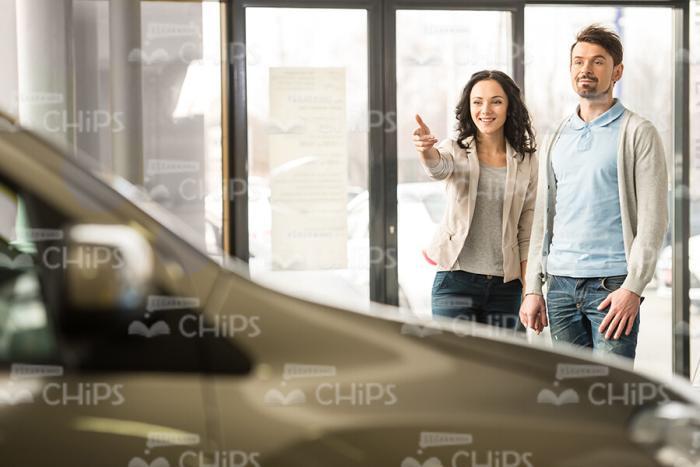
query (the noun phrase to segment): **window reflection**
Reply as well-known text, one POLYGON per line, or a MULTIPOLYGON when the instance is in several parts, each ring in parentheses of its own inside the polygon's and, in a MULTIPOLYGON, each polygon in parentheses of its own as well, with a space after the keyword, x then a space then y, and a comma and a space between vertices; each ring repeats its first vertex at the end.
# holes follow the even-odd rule
POLYGON ((4 69, 0 81, 0 108, 18 116, 21 124, 63 148, 92 170, 121 176, 142 187, 156 200, 187 223, 212 255, 221 244, 222 213, 221 86, 220 7, 217 2, 110 2, 106 0, 36 1, 0 0, 2 40, 0 51, 4 69), (130 44, 126 50, 115 46, 115 38, 130 44), (127 93, 127 109, 120 96, 127 93), (128 138, 120 138, 128 130, 128 138))
MULTIPOLYGON (((625 106, 651 121, 660 133, 667 158, 667 168, 672 168, 674 60, 672 10, 667 8, 575 7, 548 7, 532 6, 525 9, 525 95, 537 132, 538 144, 542 144, 565 115, 574 111, 578 102, 576 94, 571 89, 569 73, 569 49, 580 29, 592 23, 600 23, 620 33, 624 49, 624 72, 622 80, 615 87, 614 94, 625 106)), ((640 310, 640 327, 635 368, 652 372, 661 377, 671 376, 672 327, 671 322, 670 229, 660 256, 655 277, 644 291, 645 300, 640 310)))
MULTIPOLYGON (((700 311, 700 58, 700 48, 697 43, 700 38, 700 7, 697 1, 690 1, 690 49, 689 53, 690 79, 690 191, 690 234, 689 245, 690 303, 690 317, 689 328, 679 330, 683 332, 688 332, 690 337, 690 378, 693 385, 700 385, 700 319, 698 315, 700 311)), ((671 251, 669 247, 664 253, 663 273, 668 277, 670 273, 670 262, 671 251)))
POLYGON ((294 294, 340 305, 366 307, 369 302, 369 262, 373 259, 369 247, 368 148, 368 121, 367 10, 280 8, 246 8, 246 32, 248 116, 249 226, 250 264, 252 276, 294 294))
POLYGON ((398 256, 400 303, 422 318, 431 318, 430 299, 435 267, 428 263, 423 253, 440 221, 445 208, 443 183, 430 181, 420 166, 414 145, 410 136, 415 126, 414 114, 418 113, 440 139, 453 135, 455 117, 455 109, 462 91, 472 73, 485 69, 497 69, 512 75, 512 54, 517 53, 512 46, 510 13, 495 11, 399 10, 397 14, 397 78, 398 216, 398 256))

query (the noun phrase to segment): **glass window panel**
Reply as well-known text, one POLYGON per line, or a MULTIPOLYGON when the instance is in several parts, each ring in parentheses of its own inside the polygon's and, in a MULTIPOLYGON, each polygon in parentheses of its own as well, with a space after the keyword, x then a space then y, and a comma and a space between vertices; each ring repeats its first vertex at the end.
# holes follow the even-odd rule
POLYGON ((91 169, 109 175, 126 175, 117 167, 136 166, 144 178, 130 180, 142 186, 155 200, 186 222, 210 254, 218 258, 222 227, 221 72, 220 5, 216 2, 143 1, 130 11, 130 24, 141 24, 141 32, 126 31, 116 32, 120 37, 134 39, 133 47, 116 57, 111 39, 114 27, 109 0, 39 0, 31 1, 1 0, 3 35, 0 53, 5 68, 0 80, 0 109, 19 117, 20 123, 64 148, 91 169), (126 84, 129 90, 140 88, 140 96, 132 101, 141 122, 142 142, 140 150, 128 151, 117 159, 114 155, 115 139, 130 123, 130 117, 114 104, 114 87, 123 71, 135 69, 140 73, 140 81, 126 84))
POLYGON ((174 2, 142 2, 142 56, 143 140, 146 187, 156 200, 170 209, 194 229, 212 255, 222 246, 223 186, 221 131, 221 36, 219 4, 215 2, 174 2))
MULTIPOLYGON (((700 319, 697 315, 700 311, 700 6, 697 0, 690 1, 690 51, 688 55, 690 67, 690 176, 690 221, 689 258, 690 290, 690 325, 688 331, 690 335, 690 379, 694 386, 700 386, 700 319)), ((666 277, 670 276, 670 248, 665 255, 663 266, 663 272, 666 277)), ((683 328, 676 331, 685 331, 683 328)))
POLYGON ((512 60, 511 13, 496 11, 398 10, 396 20, 397 46, 397 118, 398 176, 397 198, 398 206, 398 260, 400 295, 400 304, 420 316, 428 319, 431 315, 430 304, 431 288, 436 269, 425 260, 423 253, 445 210, 444 183, 431 181, 421 168, 411 135, 416 126, 415 115, 419 114, 439 139, 454 135, 455 108, 464 87, 472 73, 485 69, 497 69, 512 75, 512 60))
MULTIPOLYGON (((674 59, 672 10, 668 8, 532 6, 525 8, 525 91, 528 108, 531 112, 537 133, 538 144, 542 144, 564 117, 574 111, 579 97, 572 90, 569 77, 570 47, 578 31, 590 24, 597 23, 610 27, 620 34, 624 48, 624 76, 615 87, 614 94, 627 107, 653 122, 662 138, 670 172, 671 167, 673 133, 674 59)), ((640 326, 635 367, 665 377, 671 376, 671 301, 670 264, 667 256, 671 235, 669 229, 657 268, 657 274, 644 292, 645 299, 640 312, 640 326)))
POLYGON ((367 10, 330 9, 247 8, 246 14, 247 89, 248 103, 249 236, 251 273, 254 278, 319 301, 348 305, 367 306, 369 302, 369 280, 368 113, 367 10))
POLYGON ((0 58, 3 64, 3 73, 0 73, 0 111, 13 115, 18 115, 18 91, 17 50, 17 29, 16 17, 15 0, 0 0, 0 11, 4 12, 0 17, 0 29, 3 39, 0 43, 0 58))

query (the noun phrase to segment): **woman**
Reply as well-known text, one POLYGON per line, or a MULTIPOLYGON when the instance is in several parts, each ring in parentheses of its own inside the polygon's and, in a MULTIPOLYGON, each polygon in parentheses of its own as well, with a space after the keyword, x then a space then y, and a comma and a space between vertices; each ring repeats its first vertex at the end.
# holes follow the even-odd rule
POLYGON ((456 109, 458 140, 445 139, 436 147, 437 140, 419 115, 415 115, 419 126, 412 135, 422 166, 432 179, 447 181, 447 210, 438 230, 425 254, 438 268, 432 290, 432 309, 434 315, 471 320, 523 331, 518 316, 524 282, 531 227, 535 204, 538 168, 534 135, 529 114, 521 98, 520 90, 512 79, 501 71, 481 71, 474 74, 466 85, 456 109))

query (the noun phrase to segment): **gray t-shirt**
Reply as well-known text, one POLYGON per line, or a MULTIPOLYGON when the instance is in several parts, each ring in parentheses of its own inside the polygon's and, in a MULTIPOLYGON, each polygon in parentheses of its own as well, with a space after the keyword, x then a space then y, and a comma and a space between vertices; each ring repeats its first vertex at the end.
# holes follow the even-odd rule
POLYGON ((480 164, 480 170, 474 216, 464 245, 455 264, 452 269, 478 274, 498 276, 504 276, 503 265, 502 240, 503 205, 507 167, 491 167, 480 164))

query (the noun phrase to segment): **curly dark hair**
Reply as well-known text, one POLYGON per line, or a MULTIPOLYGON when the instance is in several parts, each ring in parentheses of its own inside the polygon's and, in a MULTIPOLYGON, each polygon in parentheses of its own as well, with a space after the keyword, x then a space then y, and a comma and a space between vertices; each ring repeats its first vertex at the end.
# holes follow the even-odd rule
POLYGON ((470 107, 470 98, 471 92, 476 83, 485 80, 496 80, 504 90, 508 98, 508 106, 507 115, 504 127, 504 134, 508 142, 518 154, 523 156, 533 154, 536 150, 536 143, 529 113, 522 100, 520 88, 507 74, 497 70, 483 70, 473 74, 465 86, 458 104, 456 108, 457 128, 459 132, 458 145, 465 150, 469 147, 463 143, 464 139, 477 134, 477 128, 471 116, 470 107))

